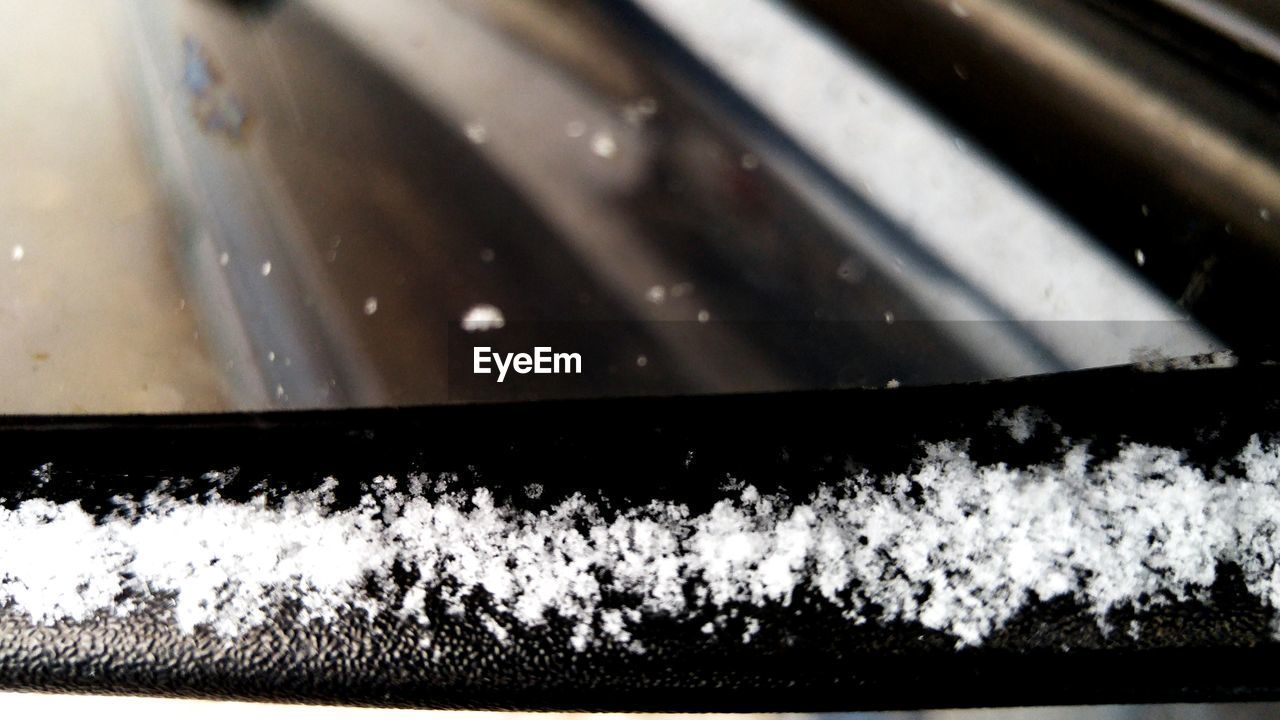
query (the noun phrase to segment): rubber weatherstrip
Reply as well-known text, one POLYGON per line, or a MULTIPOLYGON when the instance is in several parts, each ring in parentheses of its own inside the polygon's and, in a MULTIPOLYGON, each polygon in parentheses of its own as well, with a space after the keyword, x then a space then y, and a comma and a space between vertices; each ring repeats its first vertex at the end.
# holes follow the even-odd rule
POLYGON ((1280 503, 1280 372, 1270 365, 1161 373, 1119 369, 974 385, 908 389, 211 416, 4 419, 0 426, 4 507, 0 518, 0 686, 11 689, 150 694, 421 707, 647 710, 835 709, 1276 698, 1276 511, 1280 503))

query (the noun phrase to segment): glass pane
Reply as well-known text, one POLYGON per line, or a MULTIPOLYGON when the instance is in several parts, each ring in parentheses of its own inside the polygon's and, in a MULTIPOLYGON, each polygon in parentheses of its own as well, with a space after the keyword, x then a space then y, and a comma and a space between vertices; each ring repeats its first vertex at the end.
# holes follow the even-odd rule
POLYGON ((125 413, 402 405, 494 400, 890 386, 965 381, 1211 353, 1225 346, 1141 273, 1148 250, 1108 248, 875 65, 782 3, 741 2, 732 23, 717 22, 713 4, 650 0, 628 3, 419 0, 248 2, 177 0, 49 1, 0 3, 7 53, 0 67, 0 228, 0 411, 8 413, 125 413))

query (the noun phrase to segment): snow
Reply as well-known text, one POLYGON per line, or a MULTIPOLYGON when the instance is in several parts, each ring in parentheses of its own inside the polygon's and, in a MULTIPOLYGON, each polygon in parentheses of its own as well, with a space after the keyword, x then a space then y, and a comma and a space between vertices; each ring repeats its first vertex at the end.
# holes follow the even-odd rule
POLYGON ((1006 429, 1010 437, 1020 444, 1024 444, 1033 437, 1037 427, 1042 424, 1050 424, 1043 412, 1038 409, 1027 406, 1022 406, 1010 412, 999 412, 993 420, 993 423, 1006 429))
MULTIPOLYGON (((1108 459, 1092 458, 1088 446, 1066 444, 1056 461, 1027 467, 976 464, 961 443, 929 444, 909 470, 880 477, 861 473, 793 501, 734 481, 725 498, 701 513, 665 500, 627 509, 609 509, 579 494, 551 502, 542 483, 526 484, 524 498, 543 500, 544 510, 519 508, 499 501, 488 488, 462 490, 448 477, 376 478, 356 508, 334 507, 336 480, 273 505, 224 499, 178 500, 158 493, 137 501, 119 500, 119 511, 104 519, 89 516, 78 504, 31 500, 0 510, 0 602, 42 624, 87 620, 99 614, 127 615, 158 599, 170 609, 175 627, 186 633, 202 627, 228 638, 269 622, 286 603, 298 607, 298 623, 329 623, 345 613, 391 613, 428 625, 427 601, 457 615, 469 614, 503 643, 517 627, 536 628, 556 617, 571 623, 574 649, 609 641, 643 653, 635 631, 647 616, 687 618, 698 631, 738 642, 754 642, 766 617, 752 611, 787 606, 802 591, 839 608, 850 623, 905 621, 950 634, 960 646, 978 645, 1035 602, 1067 596, 1093 614, 1104 629, 1113 610, 1149 608, 1172 600, 1203 598, 1222 562, 1239 567, 1248 591, 1273 611, 1280 607, 1280 445, 1254 437, 1234 458, 1208 472, 1174 449, 1129 443, 1108 459), (392 578, 396 566, 414 571, 408 588, 392 578)), ((1015 441, 1034 420, 1021 410, 1008 415, 1015 441)))
POLYGON ((1132 359, 1137 370, 1147 372, 1164 372, 1178 370, 1198 370, 1232 368, 1238 364, 1238 358, 1230 351, 1220 351, 1187 356, 1169 356, 1153 349, 1144 349, 1135 352, 1132 359))

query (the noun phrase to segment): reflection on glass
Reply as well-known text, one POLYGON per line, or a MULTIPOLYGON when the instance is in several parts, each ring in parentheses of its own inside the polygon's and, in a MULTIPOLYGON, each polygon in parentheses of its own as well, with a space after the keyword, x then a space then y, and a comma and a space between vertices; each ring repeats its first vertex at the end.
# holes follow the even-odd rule
POLYGON ((1220 350, 1220 345, 1114 258, 871 67, 779 4, 762 0, 738 3, 729 24, 708 21, 713 6, 653 0, 627 4, 422 0, 248 2, 143 0, 26 3, 4 0, 0 12, 10 59, 0 64, 6 98, 1 115, 0 178, 0 216, 8 260, 0 264, 0 411, 10 413, 161 412, 394 405, 492 400, 904 385, 1039 373, 1220 350), (543 347, 583 356, 582 374, 516 374, 502 384, 473 372, 473 353, 480 345, 516 355, 543 347))

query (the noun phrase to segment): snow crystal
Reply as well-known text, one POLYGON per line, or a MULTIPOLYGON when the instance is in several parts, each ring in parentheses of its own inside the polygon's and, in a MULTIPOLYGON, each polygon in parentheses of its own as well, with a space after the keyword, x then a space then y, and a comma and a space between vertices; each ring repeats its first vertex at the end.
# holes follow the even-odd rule
MULTIPOLYGON (((877 477, 861 472, 797 500, 769 494, 737 481, 726 484, 727 496, 701 513, 665 500, 609 512, 578 493, 534 512, 498 502, 487 488, 460 490, 452 477, 377 478, 355 508, 339 509, 334 504, 336 481, 287 498, 278 506, 213 497, 198 501, 151 495, 100 521, 75 504, 32 499, 0 511, 0 602, 43 624, 133 612, 149 599, 163 599, 182 632, 204 627, 227 637, 264 624, 285 604, 298 608, 299 622, 331 622, 344 613, 391 613, 424 623, 428 597, 457 615, 470 613, 501 642, 517 627, 536 628, 554 619, 571 624, 571 648, 609 641, 643 653, 635 631, 647 616, 687 618, 703 633, 751 643, 763 626, 750 609, 787 606, 801 593, 837 607, 851 624, 903 621, 951 634, 959 645, 978 645, 1034 602, 1066 597, 1093 613, 1102 627, 1114 609, 1142 610, 1174 600, 1203 598, 1223 562, 1240 568, 1246 589, 1272 610, 1280 607, 1280 446, 1254 437, 1229 465, 1242 473, 1206 472, 1174 449, 1129 443, 1109 459, 1091 458, 1086 445, 1071 445, 1053 462, 1021 468, 975 463, 961 443, 930 444, 910 470, 877 477)), ((1015 441, 1031 425, 1030 410, 1009 415, 1015 441)), ((530 482, 523 493, 532 500, 546 497, 543 485, 530 482)))
POLYGON ((1005 428, 1012 439, 1019 444, 1025 444, 1033 435, 1038 425, 1049 422, 1042 410, 1023 405, 1010 413, 999 412, 994 419, 994 423, 1005 428))
POLYGON ((1142 350, 1134 353, 1133 361, 1136 368, 1141 371, 1148 372, 1163 372, 1177 370, 1197 370, 1231 368, 1238 364, 1238 360, 1232 351, 1220 351, 1189 356, 1182 356, 1170 357, 1156 350, 1142 350))

